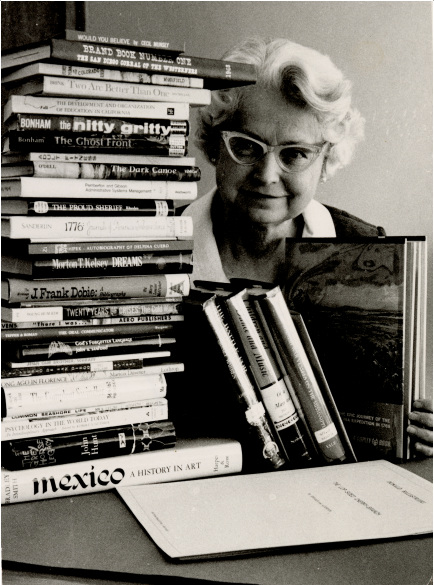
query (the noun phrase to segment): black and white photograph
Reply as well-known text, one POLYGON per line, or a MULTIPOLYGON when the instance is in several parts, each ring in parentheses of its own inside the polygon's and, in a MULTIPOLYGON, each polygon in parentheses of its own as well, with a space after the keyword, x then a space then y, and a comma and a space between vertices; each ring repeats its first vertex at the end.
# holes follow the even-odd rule
POLYGON ((430 1, 57 1, 2 1, 1 290, 1 583, 16 585, 433 585, 433 7, 430 1))

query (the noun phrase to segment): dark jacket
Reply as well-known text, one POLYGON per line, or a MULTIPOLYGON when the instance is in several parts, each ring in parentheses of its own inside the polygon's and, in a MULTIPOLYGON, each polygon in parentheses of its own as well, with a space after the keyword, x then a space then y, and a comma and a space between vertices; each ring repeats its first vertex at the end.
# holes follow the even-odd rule
MULTIPOLYGON (((325 206, 329 211, 333 220, 338 238, 355 237, 370 237, 385 236, 386 234, 384 228, 375 226, 361 219, 342 210, 327 205, 325 206)), ((176 208, 176 215, 179 217, 188 205, 176 208)))
POLYGON ((335 226, 337 238, 356 237, 370 237, 385 236, 386 234, 384 228, 375 226, 342 210, 327 205, 325 206, 331 214, 335 226))

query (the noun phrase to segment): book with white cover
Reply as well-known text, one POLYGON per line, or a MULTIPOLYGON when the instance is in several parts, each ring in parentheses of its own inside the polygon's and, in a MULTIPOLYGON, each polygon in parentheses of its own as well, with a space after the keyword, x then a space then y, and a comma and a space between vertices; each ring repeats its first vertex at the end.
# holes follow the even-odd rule
POLYGON ((181 560, 255 553, 280 549, 284 547, 323 543, 358 541, 432 533, 432 483, 400 467, 383 460, 369 462, 220 478, 154 486, 117 487, 117 491, 140 523, 158 546, 170 557, 181 560))

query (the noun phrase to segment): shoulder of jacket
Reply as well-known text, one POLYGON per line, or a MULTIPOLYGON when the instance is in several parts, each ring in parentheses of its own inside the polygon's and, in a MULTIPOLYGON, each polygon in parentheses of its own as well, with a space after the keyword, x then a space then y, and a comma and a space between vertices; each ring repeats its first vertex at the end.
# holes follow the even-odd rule
POLYGON ((383 227, 371 224, 343 210, 331 206, 325 205, 332 217, 335 227, 337 237, 342 237, 357 236, 366 237, 385 236, 386 233, 383 227))

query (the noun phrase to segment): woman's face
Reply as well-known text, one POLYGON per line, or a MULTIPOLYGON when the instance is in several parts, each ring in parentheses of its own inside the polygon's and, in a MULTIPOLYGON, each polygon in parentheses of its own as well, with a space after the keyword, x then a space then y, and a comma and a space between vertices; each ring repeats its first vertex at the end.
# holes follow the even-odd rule
MULTIPOLYGON (((297 173, 288 173, 281 169, 272 151, 252 166, 239 165, 231 158, 221 138, 216 167, 216 178, 218 190, 229 213, 233 212, 251 222, 262 224, 278 224, 298 216, 315 196, 321 173, 324 157, 323 152, 308 169, 297 173)), ((296 143, 319 144, 323 142, 319 124, 310 112, 284 101, 282 97, 273 92, 252 87, 244 97, 241 108, 230 130, 242 132, 270 145, 275 145, 296 143)))

